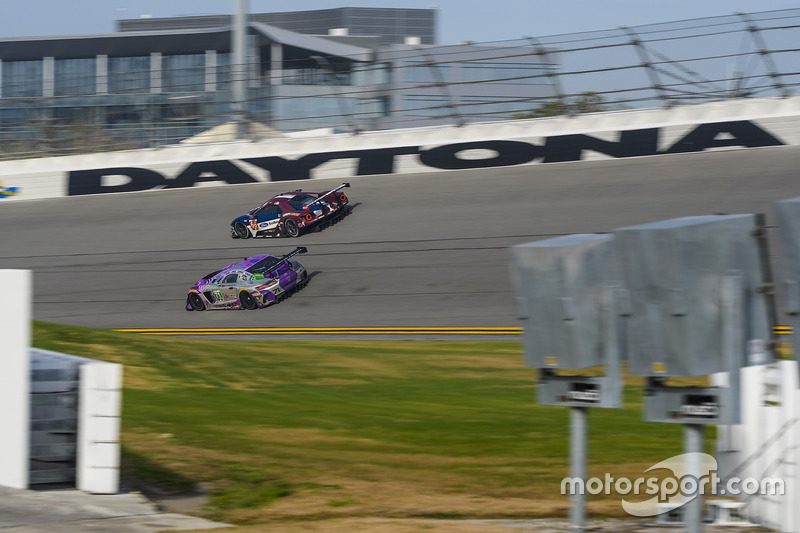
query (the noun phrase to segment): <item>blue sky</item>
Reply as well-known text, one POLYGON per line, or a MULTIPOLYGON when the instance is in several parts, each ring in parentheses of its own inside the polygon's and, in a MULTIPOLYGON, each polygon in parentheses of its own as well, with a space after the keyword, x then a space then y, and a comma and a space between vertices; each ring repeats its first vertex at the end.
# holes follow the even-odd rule
MULTIPOLYGON (((538 36, 587 31, 731 14, 794 8, 800 7, 796 0, 688 0, 401 0, 382 0, 308 0, 289 4, 272 0, 249 0, 249 11, 266 12, 354 7, 395 7, 420 8, 439 7, 439 39, 441 44, 451 44, 467 40, 482 42, 517 39, 528 36, 538 36)), ((0 38, 8 37, 105 33, 114 31, 116 18, 137 18, 143 15, 158 17, 233 13, 235 0, 26 0, 0 0, 3 15, 0 19, 0 38)))

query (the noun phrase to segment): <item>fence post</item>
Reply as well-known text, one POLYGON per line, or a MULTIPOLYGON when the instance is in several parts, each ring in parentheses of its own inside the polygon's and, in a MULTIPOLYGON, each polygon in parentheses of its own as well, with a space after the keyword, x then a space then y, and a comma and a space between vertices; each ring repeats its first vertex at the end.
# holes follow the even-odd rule
POLYGON ((761 30, 747 14, 741 13, 736 14, 745 21, 746 27, 751 37, 758 48, 757 52, 761 57, 767 69, 768 74, 773 81, 773 87, 779 92, 782 97, 787 97, 791 94, 784 84, 780 75, 763 38, 761 34, 761 30))
POLYGON ((425 49, 419 47, 418 51, 426 58, 426 63, 435 79, 434 85, 440 87, 442 94, 447 100, 447 107, 450 111, 450 116, 454 118, 455 125, 460 127, 464 125, 464 121, 453 97, 447 86, 447 82, 442 77, 441 73, 437 67, 436 69, 437 63, 433 58, 431 58, 425 49))
POLYGON ((560 102, 560 106, 569 116, 575 116, 575 111, 566 101, 566 94, 556 67, 554 62, 550 59, 551 53, 541 43, 536 37, 525 37, 534 48, 536 55, 540 55, 548 65, 555 65, 547 70, 547 76, 551 81, 552 86, 555 89, 557 101, 560 102))
POLYGON ((647 75, 650 80, 652 89, 657 92, 659 98, 664 101, 666 107, 671 107, 675 104, 669 97, 668 92, 661 83, 657 68, 652 63, 646 48, 637 34, 631 28, 625 27, 621 27, 623 31, 627 32, 631 39, 630 45, 634 46, 641 61, 640 66, 646 69, 647 75))

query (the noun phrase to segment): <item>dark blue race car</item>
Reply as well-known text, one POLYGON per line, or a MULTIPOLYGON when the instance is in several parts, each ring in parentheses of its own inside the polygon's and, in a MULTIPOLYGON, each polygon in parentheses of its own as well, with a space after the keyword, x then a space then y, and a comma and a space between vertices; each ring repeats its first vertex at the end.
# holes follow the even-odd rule
POLYGON ((324 227, 339 220, 349 212, 348 199, 341 189, 349 187, 349 182, 331 190, 320 192, 308 192, 300 189, 274 196, 262 205, 249 211, 233 220, 230 225, 231 237, 244 239, 252 237, 280 236, 297 237, 313 227, 324 227))

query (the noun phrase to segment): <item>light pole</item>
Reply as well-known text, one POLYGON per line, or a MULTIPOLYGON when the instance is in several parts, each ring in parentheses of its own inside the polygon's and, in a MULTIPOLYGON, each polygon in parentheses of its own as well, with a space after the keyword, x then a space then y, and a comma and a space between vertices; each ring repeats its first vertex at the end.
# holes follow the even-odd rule
POLYGON ((233 114, 236 125, 236 140, 244 139, 246 134, 245 121, 245 112, 247 97, 246 35, 247 31, 247 0, 235 0, 235 10, 233 18, 233 26, 231 34, 232 66, 232 84, 231 89, 233 114))

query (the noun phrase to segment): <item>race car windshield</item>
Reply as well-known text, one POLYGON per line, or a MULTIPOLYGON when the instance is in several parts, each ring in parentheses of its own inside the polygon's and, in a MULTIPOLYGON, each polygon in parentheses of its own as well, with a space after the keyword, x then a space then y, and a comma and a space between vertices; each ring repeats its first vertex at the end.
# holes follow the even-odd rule
POLYGON ((219 270, 217 271, 215 271, 207 275, 202 278, 204 280, 208 280, 212 278, 220 272, 219 270))
POLYGON ((247 269, 248 272, 252 273, 256 273, 265 274, 277 266, 281 264, 280 258, 270 256, 261 260, 247 269))
POLYGON ((300 207, 304 205, 308 205, 314 202, 316 199, 315 197, 307 194, 301 194, 295 196, 287 202, 294 207, 300 207))

